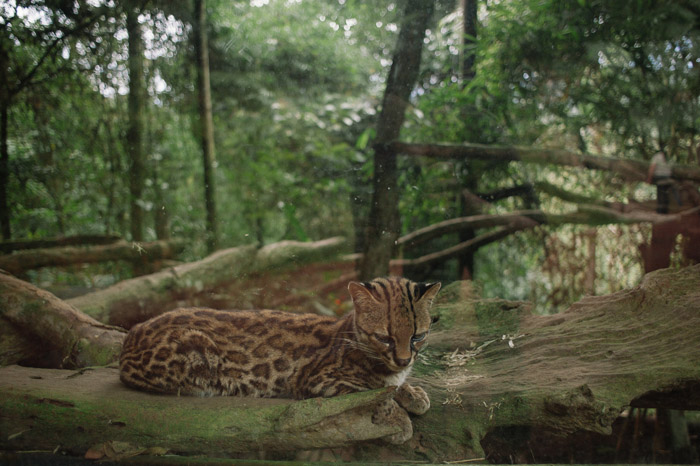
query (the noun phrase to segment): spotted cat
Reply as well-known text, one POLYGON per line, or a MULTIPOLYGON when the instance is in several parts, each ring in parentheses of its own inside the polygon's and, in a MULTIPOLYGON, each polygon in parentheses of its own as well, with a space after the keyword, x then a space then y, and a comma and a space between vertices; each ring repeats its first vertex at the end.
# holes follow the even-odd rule
POLYGON ((391 276, 364 283, 351 282, 348 286, 355 310, 340 319, 312 314, 297 314, 271 310, 251 311, 223 311, 199 308, 183 309, 168 312, 133 327, 125 339, 120 359, 120 378, 127 386, 154 392, 194 395, 235 395, 302 399, 321 396, 325 397, 397 385, 396 395, 377 415, 398 419, 404 431, 389 440, 399 443, 411 437, 411 424, 406 411, 419 415, 429 410, 430 402, 425 390, 405 383, 419 351, 426 343, 432 321, 429 313, 432 302, 441 287, 440 283, 423 284, 391 276))

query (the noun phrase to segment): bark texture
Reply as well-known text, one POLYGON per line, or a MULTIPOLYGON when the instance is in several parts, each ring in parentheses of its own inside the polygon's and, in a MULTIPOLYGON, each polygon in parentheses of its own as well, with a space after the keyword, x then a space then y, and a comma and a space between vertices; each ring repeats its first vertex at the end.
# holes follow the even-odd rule
POLYGON ((206 230, 208 251, 212 252, 218 248, 218 225, 216 200, 214 130, 211 92, 207 24, 206 0, 194 0, 194 21, 193 25, 197 66, 197 73, 198 95, 200 127, 200 141, 202 149, 202 153, 204 180, 204 193, 206 212, 206 230))
POLYGON ((143 238, 143 209, 141 205, 145 176, 144 143, 146 103, 146 93, 144 71, 144 54, 143 33, 138 19, 140 12, 137 6, 138 2, 131 0, 127 2, 126 21, 126 26, 128 37, 128 61, 129 83, 128 110, 129 120, 127 132, 127 144, 129 164, 130 218, 130 224, 131 240, 140 242, 143 238))
POLYGON ((390 260, 395 248, 395 241, 400 233, 400 221, 398 207, 398 178, 396 154, 387 144, 398 138, 404 119, 404 114, 418 75, 425 32, 434 8, 434 0, 410 0, 406 2, 403 20, 385 90, 381 112, 378 118, 374 160, 373 191, 367 225, 367 235, 359 272, 360 277, 366 280, 387 274, 390 260))

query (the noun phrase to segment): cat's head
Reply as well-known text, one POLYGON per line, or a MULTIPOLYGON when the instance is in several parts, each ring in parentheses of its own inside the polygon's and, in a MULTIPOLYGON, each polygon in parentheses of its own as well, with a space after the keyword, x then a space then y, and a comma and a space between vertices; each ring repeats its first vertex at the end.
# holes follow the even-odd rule
POLYGON ((351 282, 348 286, 355 308, 355 326, 356 340, 364 350, 370 352, 379 357, 390 370, 397 372, 410 367, 414 362, 418 352, 426 342, 432 321, 430 310, 433 300, 441 287, 440 283, 425 284, 413 282, 404 278, 391 277, 389 278, 379 278, 365 283, 351 282))

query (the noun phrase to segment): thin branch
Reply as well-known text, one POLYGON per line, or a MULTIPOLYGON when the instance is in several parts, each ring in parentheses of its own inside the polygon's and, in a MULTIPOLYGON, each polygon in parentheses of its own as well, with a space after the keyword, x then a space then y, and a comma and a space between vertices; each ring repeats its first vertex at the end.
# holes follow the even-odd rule
POLYGON ((397 242, 398 246, 403 246, 407 248, 411 248, 446 234, 455 233, 467 229, 474 229, 487 228, 504 225, 517 226, 534 226, 538 224, 547 222, 547 214, 539 210, 529 210, 525 211, 520 211, 504 214, 484 214, 466 217, 461 217, 448 220, 428 226, 402 236, 397 242))
POLYGON ((530 228, 535 225, 505 227, 480 235, 474 238, 438 252, 425 255, 415 259, 400 259, 391 261, 391 267, 401 267, 405 268, 414 267, 428 267, 440 263, 464 253, 478 250, 481 247, 504 238, 518 231, 530 228))
POLYGON ((26 88, 31 85, 34 77, 45 63, 47 59, 54 55, 57 47, 70 37, 92 25, 105 12, 105 6, 97 9, 93 15, 88 17, 85 21, 78 23, 72 28, 63 29, 59 28, 54 31, 64 33, 60 36, 55 38, 45 45, 43 53, 34 65, 31 70, 22 77, 20 77, 18 84, 9 90, 11 95, 16 95, 26 88))

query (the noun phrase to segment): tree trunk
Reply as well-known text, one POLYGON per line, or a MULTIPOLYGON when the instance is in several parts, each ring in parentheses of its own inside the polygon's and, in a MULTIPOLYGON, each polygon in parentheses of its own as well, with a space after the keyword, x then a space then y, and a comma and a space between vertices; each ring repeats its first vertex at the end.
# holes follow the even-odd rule
POLYGON ((390 143, 398 138, 404 119, 405 109, 408 103, 418 75, 425 32, 434 8, 434 0, 408 0, 405 7, 403 20, 385 90, 381 112, 378 120, 374 159, 373 193, 367 225, 367 236, 359 271, 360 278, 364 280, 387 274, 390 260, 395 249, 395 241, 400 233, 400 221, 398 209, 398 180, 396 153, 389 147, 390 143))
MULTIPOLYGON (((463 22, 463 30, 461 60, 461 86, 463 90, 476 75, 475 62, 476 55, 475 51, 477 34, 477 0, 460 0, 460 6, 462 10, 463 22)), ((475 250, 463 250, 458 257, 458 269, 459 279, 468 280, 474 279, 474 258, 475 250)), ((462 170, 464 178, 462 187, 464 192, 474 193, 478 188, 479 177, 473 168, 473 163, 469 160, 464 160, 462 170)), ((481 210, 481 203, 472 196, 458 196, 458 205, 460 216, 466 216, 477 215, 481 210)), ((459 243, 464 243, 472 240, 477 236, 474 229, 467 228, 459 232, 459 243)), ((474 110, 464 106, 461 112, 463 121, 468 121, 470 112, 474 114, 474 110)))
POLYGON ((0 336, 0 366, 19 363, 44 367, 70 368, 109 364, 117 359, 125 332, 120 329, 103 324, 89 317, 50 293, 4 273, 0 273, 0 336))
POLYGON ((195 12, 194 16, 195 20, 194 25, 195 48, 197 57, 197 72, 200 130, 200 138, 202 147, 204 175, 204 190, 206 213, 206 222, 207 248, 210 253, 218 249, 218 224, 216 204, 215 158, 214 134, 210 82, 210 74, 208 48, 206 9, 206 0, 195 0, 194 4, 195 12))
POLYGON ((9 167, 8 132, 8 115, 10 104, 10 98, 7 87, 7 59, 5 45, 0 40, 0 233, 5 241, 11 239, 11 231, 10 220, 11 216, 8 199, 9 167))
MULTIPOLYGON (((439 462, 480 458, 499 463, 518 457, 534 461, 555 455, 551 441, 563 446, 555 462, 579 462, 590 453, 574 442, 581 433, 593 433, 598 444, 614 444, 618 437, 611 435, 613 423, 626 407, 700 410, 700 351, 695 330, 700 327, 700 265, 679 270, 663 270, 647 275, 638 287, 606 296, 585 298, 562 313, 544 316, 532 315, 528 304, 494 299, 478 299, 470 282, 456 282, 442 290, 433 308, 439 318, 409 382, 422 386, 430 395, 432 407, 425 415, 413 417, 414 437, 399 447, 370 441, 344 451, 343 458, 439 462)), ((200 398, 145 394, 127 389, 119 383, 116 369, 101 369, 72 372, 8 367, 0 370, 0 450, 53 449, 57 445, 71 453, 83 455, 94 444, 100 452, 108 442, 130 442, 132 451, 144 452, 146 447, 160 447, 186 454, 223 455, 333 447, 380 437, 392 431, 371 422, 374 408, 391 393, 382 390, 332 398, 292 402, 285 400, 228 397, 200 398)))
POLYGON ((274 269, 294 267, 316 261, 330 261, 346 249, 346 240, 342 238, 331 238, 325 240, 309 243, 287 241, 271 244, 259 249, 252 245, 221 250, 199 261, 180 265, 155 273, 120 282, 108 288, 68 300, 70 304, 98 320, 126 328, 184 304, 180 303, 188 294, 213 289, 242 275, 274 269))
POLYGON ((144 78, 144 56, 142 31, 138 19, 139 11, 136 7, 136 2, 130 1, 127 8, 126 17, 126 25, 128 36, 128 54, 129 90, 128 103, 129 123, 127 133, 127 145, 129 161, 130 209, 130 228, 132 241, 143 241, 143 189, 145 173, 144 162, 144 139, 146 94, 144 78))
POLYGON ((93 246, 71 246, 29 250, 16 252, 8 255, 0 255, 0 268, 17 275, 29 270, 50 266, 57 267, 86 263, 95 263, 108 261, 123 260, 129 261, 137 265, 137 268, 147 268, 146 265, 155 261, 175 258, 177 254, 183 251, 186 245, 185 240, 172 240, 143 243, 132 243, 121 241, 112 244, 93 246))
POLYGON ((460 0, 460 5, 462 9, 463 17, 463 39, 462 58, 461 62, 462 66, 461 72, 463 83, 463 88, 467 84, 474 78, 476 71, 474 67, 476 55, 477 25, 477 0, 460 0))
POLYGON ((9 240, 11 236, 10 218, 11 218, 8 200, 9 168, 8 129, 8 120, 9 102, 3 98, 0 102, 0 233, 4 240, 9 240))
MULTIPOLYGON (((394 142, 389 146, 394 152, 406 155, 417 155, 443 159, 459 159, 472 158, 486 160, 521 161, 530 163, 559 165, 611 171, 628 181, 638 182, 646 180, 649 166, 647 162, 623 159, 617 159, 586 154, 581 154, 558 149, 552 149, 474 144, 451 145, 447 144, 411 144, 400 142, 394 142)), ((691 166, 673 165, 672 170, 672 177, 677 180, 685 180, 700 182, 700 168, 691 166)))

